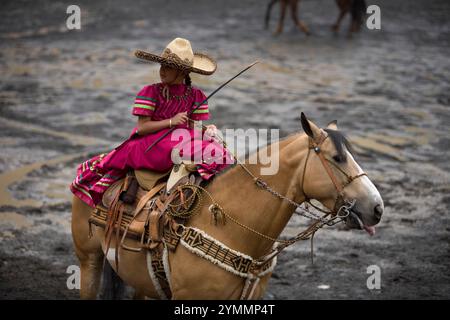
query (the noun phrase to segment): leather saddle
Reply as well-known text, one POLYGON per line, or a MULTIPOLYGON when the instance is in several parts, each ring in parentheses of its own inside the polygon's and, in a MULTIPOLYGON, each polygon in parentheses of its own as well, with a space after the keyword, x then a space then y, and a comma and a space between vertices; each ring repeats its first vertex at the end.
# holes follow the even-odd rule
MULTIPOLYGON (((170 205, 177 204, 184 204, 185 200, 193 196, 193 190, 182 187, 186 185, 198 185, 202 184, 202 178, 196 174, 196 168, 190 163, 181 163, 175 165, 169 172, 159 173, 147 170, 136 170, 125 178, 114 183, 104 194, 101 202, 94 210, 88 222, 105 229, 105 234, 107 245, 111 238, 112 232, 116 231, 116 240, 122 235, 121 247, 133 251, 139 251, 143 248, 151 249, 161 243, 164 231, 174 219, 169 218, 165 213, 170 205), (123 241, 125 237, 140 241, 140 248, 130 248, 125 246, 123 241)), ((183 206, 187 210, 194 205, 195 201, 191 201, 189 207, 183 206)))

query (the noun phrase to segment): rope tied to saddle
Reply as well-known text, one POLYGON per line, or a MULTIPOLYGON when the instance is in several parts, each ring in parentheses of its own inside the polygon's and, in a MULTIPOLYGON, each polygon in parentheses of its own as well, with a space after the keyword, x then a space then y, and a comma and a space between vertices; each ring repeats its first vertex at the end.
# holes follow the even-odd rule
POLYGON ((169 216, 178 218, 187 219, 198 213, 202 202, 202 195, 197 185, 188 184, 178 186, 174 191, 171 191, 175 193, 174 199, 180 199, 179 202, 173 201, 169 203, 167 207, 166 212, 169 216), (186 192, 189 196, 185 197, 186 192))

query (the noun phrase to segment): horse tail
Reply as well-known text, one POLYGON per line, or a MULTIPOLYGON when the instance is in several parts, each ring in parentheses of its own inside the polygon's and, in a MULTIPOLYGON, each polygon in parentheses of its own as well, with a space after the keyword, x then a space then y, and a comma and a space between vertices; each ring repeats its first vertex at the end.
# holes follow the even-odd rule
POLYGON ((122 279, 120 278, 107 261, 105 261, 103 266, 102 279, 102 285, 101 289, 100 298, 104 300, 122 300, 125 295, 125 285, 122 279))
POLYGON ((269 25, 270 16, 271 10, 273 6, 279 0, 271 0, 268 5, 266 10, 265 21, 265 29, 268 29, 269 25))
POLYGON ((365 0, 353 0, 351 10, 352 21, 355 23, 358 28, 362 25, 364 16, 365 16, 367 7, 366 2, 365 0))

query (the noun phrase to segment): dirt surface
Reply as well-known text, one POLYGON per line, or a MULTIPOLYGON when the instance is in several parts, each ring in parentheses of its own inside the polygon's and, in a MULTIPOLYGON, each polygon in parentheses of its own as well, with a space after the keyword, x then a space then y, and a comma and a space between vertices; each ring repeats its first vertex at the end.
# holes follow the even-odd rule
MULTIPOLYGON (((158 81, 158 66, 141 63, 133 57, 133 50, 139 48, 158 52, 175 36, 190 38, 194 46, 212 54, 219 61, 219 70, 211 77, 194 77, 194 83, 208 93, 249 63, 258 59, 260 64, 222 90, 209 104, 215 123, 219 128, 280 128, 281 137, 300 130, 299 113, 303 111, 320 126, 337 118, 340 128, 347 133, 359 152, 357 159, 379 189, 387 208, 375 236, 338 227, 321 230, 315 237, 315 264, 310 264, 309 243, 300 243, 282 254, 264 299, 450 299, 449 211, 450 207, 450 164, 448 160, 450 144, 450 51, 450 2, 444 0, 396 1, 375 1, 382 9, 382 30, 373 31, 366 29, 349 40, 344 34, 349 22, 345 20, 340 35, 335 35, 329 30, 338 13, 333 0, 304 0, 301 4, 301 18, 311 27, 312 35, 308 38, 295 29, 290 19, 286 19, 285 33, 277 37, 263 28, 265 1, 180 1, 154 0, 129 3, 118 1, 80 1, 82 29, 69 31, 65 26, 67 2, 43 1, 2 1, 0 15, 0 299, 78 299, 78 291, 66 288, 68 266, 78 264, 72 248, 70 229, 70 194, 68 186, 75 174, 76 165, 89 156, 111 149, 128 135, 135 121, 129 110, 134 96, 143 85, 158 81), (381 271, 381 289, 369 290, 366 285, 369 265, 378 265, 381 271)), ((285 235, 294 234, 301 222, 295 217, 286 228, 285 235)), ((273 9, 271 27, 273 32, 279 8, 273 9)))

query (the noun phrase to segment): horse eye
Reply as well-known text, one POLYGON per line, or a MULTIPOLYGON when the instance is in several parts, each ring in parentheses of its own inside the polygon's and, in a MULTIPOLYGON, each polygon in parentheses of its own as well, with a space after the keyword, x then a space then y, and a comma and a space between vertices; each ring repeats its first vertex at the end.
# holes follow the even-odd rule
POLYGON ((343 160, 341 156, 337 155, 335 155, 334 157, 333 155, 333 160, 338 163, 344 162, 343 161, 343 160))

